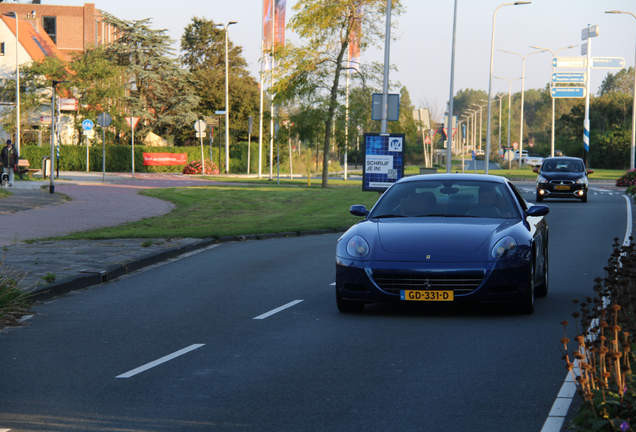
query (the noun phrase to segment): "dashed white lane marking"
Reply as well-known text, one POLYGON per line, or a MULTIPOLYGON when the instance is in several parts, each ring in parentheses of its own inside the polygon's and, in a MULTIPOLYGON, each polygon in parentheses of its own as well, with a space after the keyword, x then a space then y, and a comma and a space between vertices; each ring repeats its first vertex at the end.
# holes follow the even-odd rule
POLYGON ((253 318, 255 320, 261 320, 273 315, 281 311, 291 307, 297 304, 302 302, 304 300, 295 300, 291 302, 272 310, 268 312, 253 318))
POLYGON ((170 354, 152 362, 146 364, 116 377, 117 378, 129 378, 152 368, 176 358, 185 354, 201 347, 206 344, 194 344, 190 346, 171 354, 170 354))

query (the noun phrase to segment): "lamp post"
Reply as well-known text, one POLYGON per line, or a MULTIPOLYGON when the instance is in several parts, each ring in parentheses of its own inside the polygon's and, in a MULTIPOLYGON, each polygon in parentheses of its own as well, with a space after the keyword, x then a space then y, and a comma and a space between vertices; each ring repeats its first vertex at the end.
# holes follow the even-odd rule
MULTIPOLYGON (((462 155, 466 154, 465 153, 466 147, 467 142, 468 144, 468 135, 470 131, 469 127, 470 123, 469 124, 470 116, 468 115, 462 115, 462 117, 466 118, 466 135, 465 140, 466 141, 462 142, 462 155)), ((460 130, 460 138, 461 136, 461 128, 460 130)))
POLYGON ((226 141, 225 148, 226 153, 225 156, 225 173, 229 175, 229 83, 228 60, 228 26, 238 23, 235 21, 231 21, 226 24, 216 24, 216 26, 220 26, 224 27, 225 37, 225 143, 226 141))
POLYGON ((522 79, 521 102, 521 112, 520 131, 519 146, 520 153, 519 168, 521 168, 521 156, 523 148, 523 137, 524 115, 524 105, 525 73, 525 62, 527 57, 531 55, 548 51, 546 50, 538 51, 527 54, 524 56, 518 53, 504 50, 500 50, 501 52, 513 54, 520 56, 522 59, 522 79))
POLYGON ((482 146, 481 147, 482 142, 483 133, 483 127, 482 108, 488 105, 484 105, 474 104, 472 105, 475 106, 479 107, 480 119, 480 123, 479 128, 480 126, 479 135, 479 149, 481 152, 482 146))
MULTIPOLYGON (((636 82, 635 80, 633 100, 632 125, 631 147, 630 156, 630 169, 635 169, 636 145, 636 82)), ((615 11, 606 11, 606 13, 617 14, 628 14, 636 18, 635 14, 630 12, 614 10, 615 11)), ((636 64, 635 62, 634 71, 634 78, 636 81, 636 64)))
MULTIPOLYGON (((551 156, 554 157, 555 145, 555 98, 552 98, 552 114, 551 137, 551 156)), ((552 50, 548 48, 546 48, 535 46, 530 46, 530 48, 539 49, 546 51, 550 51, 555 58, 558 52, 565 49, 570 49, 576 47, 580 45, 571 45, 571 46, 560 48, 556 50, 552 50)), ((552 87, 554 86, 554 83, 551 83, 552 87)))
POLYGON ((469 112, 471 116, 474 116, 474 121, 473 119, 472 126, 473 129, 472 134, 472 151, 476 150, 476 122, 477 116, 475 115, 479 112, 476 110, 468 109, 467 111, 469 112))
MULTIPOLYGON (((507 146, 510 147, 510 133, 511 111, 511 83, 516 80, 523 78, 521 77, 517 78, 510 80, 510 79, 494 76, 494 78, 508 81, 509 85, 508 97, 509 101, 509 105, 508 126, 508 142, 507 146)), ((520 154, 520 160, 521 158, 521 152, 520 154)))
MULTIPOLYGON (((493 15, 493 22, 492 31, 491 46, 490 67, 489 78, 488 101, 488 121, 487 126, 486 149, 486 153, 488 159, 490 150, 490 137, 491 131, 490 127, 491 121, 491 95, 493 72, 494 43, 495 31, 496 14, 499 9, 504 6, 521 5, 530 4, 531 2, 522 1, 518 1, 514 3, 503 4, 497 7, 493 15)), ((486 164, 486 169, 485 173, 488 174, 488 164, 486 164)))
POLYGON ((499 110, 499 140, 498 144, 499 148, 499 154, 502 155, 503 155, 501 147, 501 123, 502 109, 502 105, 501 100, 502 102, 502 97, 503 96, 499 95, 494 96, 499 98, 499 105, 500 109, 499 110))
POLYGON ((16 115, 16 133, 15 140, 16 148, 19 155, 20 153, 20 81, 19 58, 19 39, 18 20, 18 16, 16 11, 12 12, 15 17, 15 23, 16 43, 15 47, 16 53, 16 115))

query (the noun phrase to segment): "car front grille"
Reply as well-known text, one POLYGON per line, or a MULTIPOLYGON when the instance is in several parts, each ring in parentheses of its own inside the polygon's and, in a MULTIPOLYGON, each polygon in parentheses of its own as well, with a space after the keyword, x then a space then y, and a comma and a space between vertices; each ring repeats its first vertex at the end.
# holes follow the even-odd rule
POLYGON ((574 181, 566 180, 554 180, 550 181, 550 184, 559 185, 574 185, 575 183, 574 181))
POLYGON ((376 283, 383 291, 394 294, 399 294, 401 290, 451 290, 457 295, 462 295, 469 294, 477 289, 483 281, 483 275, 448 274, 434 275, 392 274, 374 274, 373 277, 376 283))

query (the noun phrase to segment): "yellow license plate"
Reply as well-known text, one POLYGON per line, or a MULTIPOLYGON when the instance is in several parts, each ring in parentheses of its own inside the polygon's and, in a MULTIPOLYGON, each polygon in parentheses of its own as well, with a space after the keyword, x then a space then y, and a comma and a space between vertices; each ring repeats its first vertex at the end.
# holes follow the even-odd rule
POLYGON ((555 185, 555 190, 569 190, 570 188, 570 186, 561 185, 557 185, 556 187, 555 185))
POLYGON ((425 290, 427 291, 417 290, 401 290, 401 300, 408 301, 454 301, 454 291, 433 291, 425 290))

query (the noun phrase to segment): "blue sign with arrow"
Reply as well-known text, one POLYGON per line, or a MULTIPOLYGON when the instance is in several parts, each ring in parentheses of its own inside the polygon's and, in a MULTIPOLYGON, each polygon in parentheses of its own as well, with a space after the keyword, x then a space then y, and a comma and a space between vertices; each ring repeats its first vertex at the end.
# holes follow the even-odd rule
POLYGON ((554 83, 584 83, 586 74, 582 72, 572 73, 568 72, 566 73, 556 72, 551 75, 551 81, 554 83))
POLYGON ((94 124, 92 120, 87 119, 82 122, 82 129, 86 131, 88 131, 94 128, 94 124))
POLYGON ((625 62, 624 58, 614 58, 612 57, 608 58, 596 57, 592 59, 592 67, 595 68, 618 69, 624 68, 625 62))
POLYGON ((584 98, 586 95, 585 87, 553 87, 551 90, 551 96, 554 98, 584 98))

